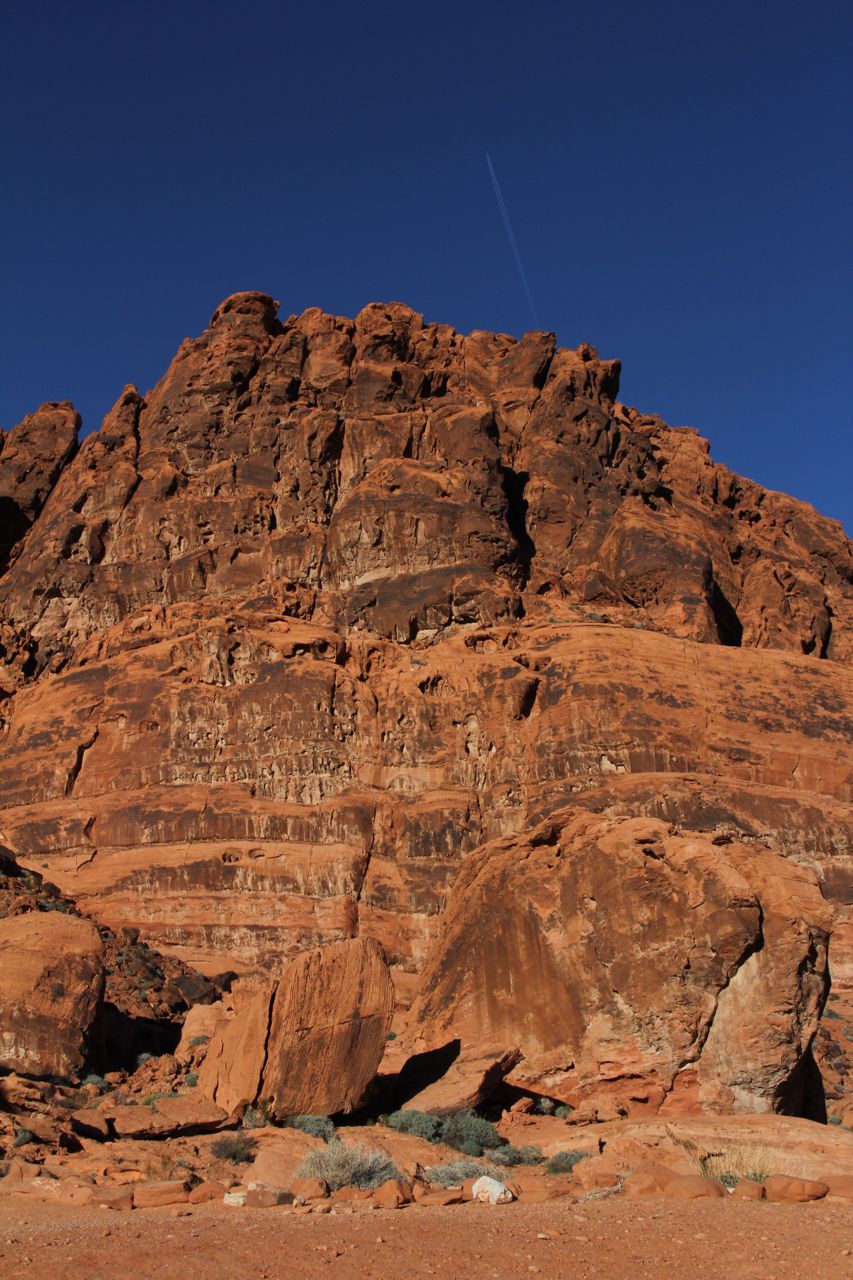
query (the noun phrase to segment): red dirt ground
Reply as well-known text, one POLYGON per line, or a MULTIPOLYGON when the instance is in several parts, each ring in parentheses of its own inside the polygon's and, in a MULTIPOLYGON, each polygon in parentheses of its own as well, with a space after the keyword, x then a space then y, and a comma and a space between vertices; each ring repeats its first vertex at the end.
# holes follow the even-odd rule
POLYGON ((6 1203, 0 1207, 0 1277, 27 1280, 308 1280, 316 1276, 342 1280, 418 1280, 422 1277, 473 1280, 567 1280, 636 1280, 641 1277, 693 1280, 840 1280, 853 1275, 853 1206, 840 1201, 795 1205, 725 1201, 674 1203, 613 1198, 575 1203, 568 1200, 494 1207, 477 1205, 299 1216, 286 1209, 249 1210, 216 1205, 198 1206, 178 1217, 167 1209, 119 1213, 6 1203))

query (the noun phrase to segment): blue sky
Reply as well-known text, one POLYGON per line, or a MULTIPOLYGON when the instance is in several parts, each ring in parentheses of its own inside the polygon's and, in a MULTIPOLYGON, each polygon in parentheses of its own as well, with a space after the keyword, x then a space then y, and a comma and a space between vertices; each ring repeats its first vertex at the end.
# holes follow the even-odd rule
POLYGON ((566 345, 588 340, 623 362, 623 399, 708 435, 715 458, 773 488, 785 489, 853 527, 853 401, 850 384, 853 295, 853 5, 838 2, 556 3, 303 4, 256 2, 43 3, 6 0, 0 45, 4 192, 0 207, 0 425, 7 428, 44 399, 72 398, 91 430, 128 381, 150 388, 185 335, 201 332, 218 300, 237 289, 261 288, 281 299, 283 316, 313 305, 350 316, 370 300, 401 300, 434 320, 519 334, 533 323, 485 162, 491 153, 541 322, 566 345))

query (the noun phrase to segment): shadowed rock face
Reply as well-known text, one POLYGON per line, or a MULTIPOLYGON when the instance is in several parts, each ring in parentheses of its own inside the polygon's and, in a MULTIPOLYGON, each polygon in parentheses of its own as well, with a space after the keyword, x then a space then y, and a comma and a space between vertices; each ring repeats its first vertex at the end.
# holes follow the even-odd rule
POLYGON ((144 397, 128 387, 99 430, 75 447, 71 406, 46 406, 3 439, 0 468, 29 452, 36 461, 10 470, 21 519, 11 531, 0 588, 0 836, 104 924, 140 929, 146 940, 207 972, 264 968, 318 945, 361 937, 379 940, 391 964, 399 1005, 408 1006, 460 867, 487 842, 519 836, 564 806, 625 819, 640 815, 765 845, 811 868, 842 915, 853 878, 850 843, 853 614, 853 554, 840 526, 711 462, 704 440, 618 402, 618 362, 600 360, 593 349, 557 350, 552 335, 459 334, 396 304, 367 306, 353 321, 312 310, 281 323, 268 296, 247 292, 223 302, 202 337, 185 341, 161 382, 144 397))

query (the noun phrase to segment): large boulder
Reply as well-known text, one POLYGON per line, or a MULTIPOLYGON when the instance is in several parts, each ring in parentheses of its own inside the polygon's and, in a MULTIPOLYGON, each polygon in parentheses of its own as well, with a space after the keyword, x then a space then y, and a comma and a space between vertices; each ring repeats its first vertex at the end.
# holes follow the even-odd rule
POLYGON ((381 1061, 393 1011, 394 989, 380 945, 371 939, 347 941, 306 952, 286 964, 278 981, 237 983, 235 987, 233 1014, 215 1031, 199 1076, 199 1090, 230 1113, 261 1098, 274 1118, 307 1113, 326 1115, 354 1110, 362 1102, 381 1061))
POLYGON ((521 1059, 504 1077, 514 1085, 560 1099, 593 1118, 655 1112, 807 1110, 809 1051, 827 989, 827 932, 832 919, 812 873, 761 845, 730 842, 647 818, 616 818, 568 809, 527 835, 491 844, 469 859, 457 880, 438 939, 424 969, 411 1017, 423 1052, 459 1040, 461 1063, 516 1049, 521 1059))
POLYGON ((53 910, 0 919, 0 1067, 34 1076, 76 1077, 84 1061, 86 1036, 98 1007, 104 984, 103 947, 97 928, 88 920, 53 910))

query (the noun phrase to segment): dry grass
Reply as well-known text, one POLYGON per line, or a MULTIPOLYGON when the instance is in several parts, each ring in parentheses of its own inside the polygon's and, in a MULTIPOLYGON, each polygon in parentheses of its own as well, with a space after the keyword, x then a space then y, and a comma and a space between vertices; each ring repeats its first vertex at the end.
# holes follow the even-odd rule
POLYGON ((681 1137, 668 1125, 665 1132, 671 1141, 685 1152, 698 1173, 731 1185, 743 1178, 761 1182, 775 1173, 795 1177, 802 1177, 801 1163, 785 1149, 766 1144, 729 1142, 721 1142, 718 1149, 710 1151, 701 1148, 689 1139, 681 1137))

